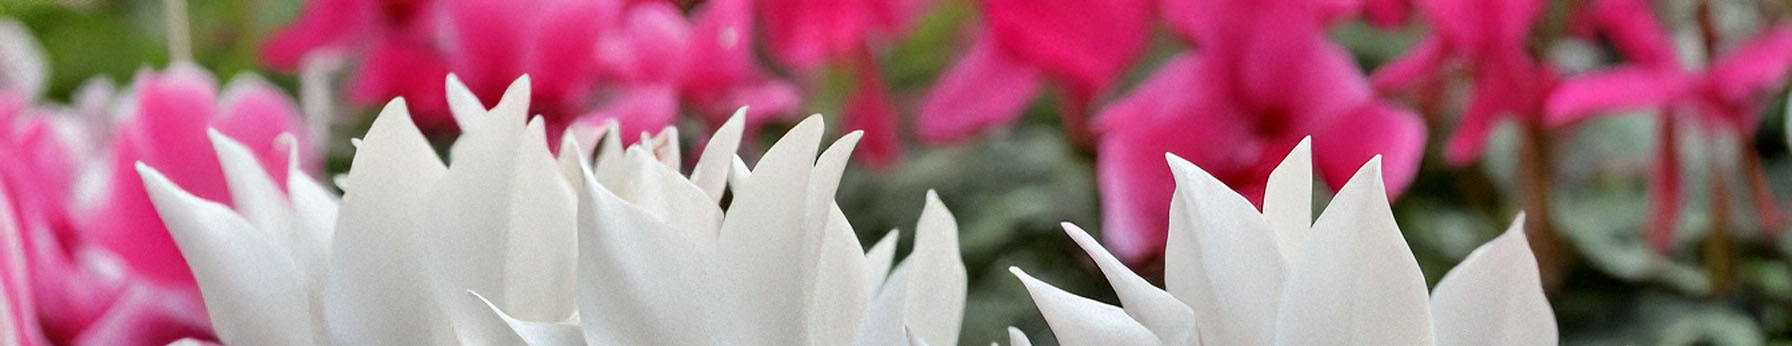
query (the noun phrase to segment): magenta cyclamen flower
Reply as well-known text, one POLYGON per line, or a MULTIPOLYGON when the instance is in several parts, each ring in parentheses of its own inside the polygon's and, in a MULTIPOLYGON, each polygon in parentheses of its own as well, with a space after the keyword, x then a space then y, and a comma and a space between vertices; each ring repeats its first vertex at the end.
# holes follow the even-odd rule
POLYGON ((527 72, 536 82, 533 113, 541 114, 553 125, 562 126, 588 107, 586 95, 598 80, 597 38, 603 25, 613 21, 620 4, 613 1, 491 0, 320 0, 309 3, 294 23, 268 40, 262 55, 275 68, 292 69, 306 55, 326 50, 363 56, 348 88, 351 99, 371 104, 403 96, 418 109, 420 127, 437 129, 451 129, 454 123, 444 96, 443 76, 454 71, 480 99, 495 99, 514 78, 527 72))
POLYGON ((1383 155, 1389 196, 1396 196, 1416 174, 1425 141, 1425 128, 1416 116, 1375 97, 1367 81, 1341 48, 1325 40, 1323 29, 1326 11, 1317 3, 1223 2, 1199 10, 1203 16, 1178 16, 1181 28, 1201 46, 1201 51, 1176 57, 1159 69, 1153 77, 1099 114, 1095 126, 1100 133, 1098 167, 1105 219, 1103 237, 1116 254, 1131 261, 1141 261, 1163 248, 1172 183, 1162 157, 1166 151, 1187 158, 1256 203, 1263 203, 1265 178, 1280 160, 1280 155, 1311 135, 1321 176, 1334 187, 1341 186, 1358 167, 1375 155, 1383 155))
MULTIPOLYGON (((1680 203, 1679 164, 1673 125, 1683 110, 1689 110, 1703 123, 1743 140, 1751 139, 1760 121, 1766 93, 1783 82, 1792 66, 1792 25, 1774 25, 1746 42, 1715 58, 1704 69, 1689 69, 1675 54, 1672 39, 1657 21, 1648 3, 1634 0, 1598 0, 1585 9, 1599 32, 1610 38, 1628 60, 1626 64, 1568 79, 1550 96, 1547 106, 1547 120, 1553 125, 1568 125, 1596 116, 1612 114, 1616 110, 1658 107, 1663 109, 1654 170, 1650 176, 1651 196, 1647 237, 1658 250, 1670 250, 1680 203)), ((1770 194, 1756 194, 1762 220, 1769 224, 1778 222, 1777 205, 1770 194)))
POLYGON ((213 76, 193 65, 178 63, 164 72, 144 71, 112 107, 103 84, 83 90, 74 109, 30 105, 30 99, 0 90, 0 147, 0 248, 0 272, 11 316, 21 344, 159 345, 187 337, 206 337, 211 331, 192 275, 149 201, 132 165, 136 162, 157 162, 180 173, 170 174, 210 200, 231 202, 219 163, 204 138, 209 128, 250 142, 263 164, 283 171, 289 165, 317 161, 288 156, 303 145, 303 138, 281 133, 304 133, 294 102, 273 85, 254 77, 237 77, 220 95, 213 76))
POLYGON ((1450 61, 1460 61, 1472 74, 1474 94, 1444 149, 1446 161, 1460 165, 1469 163, 1479 157, 1493 128, 1500 119, 1508 116, 1525 123, 1540 123, 1544 99, 1553 88, 1557 79, 1553 70, 1530 56, 1525 45, 1533 23, 1543 8, 1540 0, 1485 1, 1479 0, 1430 0, 1419 2, 1418 7, 1431 24, 1432 32, 1401 58, 1375 71, 1374 84, 1380 90, 1404 89, 1423 82, 1443 78, 1444 68, 1450 61))
POLYGON ((1062 114, 1066 130, 1077 137, 1086 137, 1088 125, 1083 114, 1091 108, 1091 103, 1112 84, 1143 51, 1148 43, 1154 5, 1148 0, 1079 0, 1045 1, 985 0, 979 2, 984 21, 968 52, 947 69, 922 103, 916 131, 922 140, 940 142, 959 140, 1014 121, 1034 97, 1045 77, 1050 77, 1064 87, 1065 104, 1062 114))

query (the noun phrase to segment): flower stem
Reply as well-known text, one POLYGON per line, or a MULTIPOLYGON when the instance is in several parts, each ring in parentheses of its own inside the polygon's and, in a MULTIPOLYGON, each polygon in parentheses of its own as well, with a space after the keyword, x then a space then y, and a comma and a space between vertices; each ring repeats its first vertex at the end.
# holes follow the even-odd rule
POLYGON ((191 61, 193 57, 191 47, 191 39, 187 9, 187 4, 185 0, 163 0, 167 41, 169 48, 170 61, 191 61))
POLYGON ((1519 153, 1522 199, 1522 207, 1526 214, 1525 232, 1539 265, 1539 275, 1546 290, 1553 291, 1561 287, 1566 259, 1561 247, 1559 235, 1553 224, 1549 204, 1550 178, 1549 145, 1543 125, 1536 121, 1521 121, 1521 146, 1519 153))

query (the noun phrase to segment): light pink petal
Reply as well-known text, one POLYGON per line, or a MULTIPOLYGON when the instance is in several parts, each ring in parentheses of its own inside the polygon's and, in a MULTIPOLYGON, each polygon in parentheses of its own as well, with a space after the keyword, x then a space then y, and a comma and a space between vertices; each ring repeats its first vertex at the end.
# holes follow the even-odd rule
POLYGON ((656 85, 639 85, 628 87, 607 105, 595 112, 582 116, 580 122, 602 121, 612 119, 619 123, 623 141, 627 143, 637 140, 642 133, 652 133, 672 124, 677 112, 677 101, 675 92, 669 87, 656 85))
POLYGON ((1554 89, 1548 97, 1545 107, 1545 121, 1552 127, 1569 125, 1597 115, 1624 110, 1666 106, 1675 99, 1686 95, 1688 84, 1679 70, 1637 66, 1623 66, 1566 79, 1554 89))
POLYGON ((629 9, 615 40, 622 46, 602 52, 620 78, 625 82, 640 83, 670 83, 680 80, 691 39, 691 28, 677 8, 668 3, 648 3, 629 9))
POLYGON ((196 66, 177 65, 162 73, 143 72, 138 75, 136 112, 124 120, 113 143, 115 149, 107 192, 92 214, 77 215, 76 221, 86 232, 87 239, 117 253, 124 263, 155 281, 192 285, 192 277, 187 265, 161 222, 141 184, 128 183, 134 180, 140 181, 133 166, 140 161, 163 169, 171 180, 202 198, 223 202, 229 201, 221 170, 205 134, 215 107, 216 86, 207 74, 196 66))
MULTIPOLYGON (((278 181, 285 181, 288 161, 287 152, 276 145, 275 138, 284 133, 291 133, 307 148, 307 132, 296 103, 280 89, 258 78, 238 78, 228 86, 220 101, 220 113, 211 126, 227 136, 242 143, 250 148, 264 168, 278 181)), ((304 169, 314 169, 318 158, 314 152, 299 161, 313 165, 304 169)))
POLYGON ((993 39, 985 35, 975 41, 968 54, 949 67, 922 101, 920 115, 917 119, 917 133, 922 140, 937 143, 961 140, 992 128, 1010 123, 1017 119, 1039 88, 1039 70, 1010 56, 999 48, 993 39))
POLYGON ((185 338, 194 337, 211 338, 210 324, 204 312, 204 306, 196 297, 187 295, 178 290, 145 283, 139 283, 126 290, 101 318, 95 321, 78 337, 73 340, 72 345, 140 345, 144 346, 163 345, 185 338))
POLYGON ((1382 102, 1373 102, 1362 106, 1359 110, 1336 120, 1313 136, 1313 144, 1315 159, 1321 175, 1331 186, 1343 186, 1357 170, 1373 157, 1380 156, 1387 195, 1391 198, 1397 198, 1418 172, 1421 159, 1425 151, 1426 131, 1423 121, 1413 113, 1382 102))

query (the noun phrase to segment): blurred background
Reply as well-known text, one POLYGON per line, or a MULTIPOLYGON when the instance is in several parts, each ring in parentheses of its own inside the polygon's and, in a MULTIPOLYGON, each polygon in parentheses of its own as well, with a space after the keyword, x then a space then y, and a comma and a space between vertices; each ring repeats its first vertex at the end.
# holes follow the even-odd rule
MULTIPOLYGON (((1792 345, 1792 236, 1785 233, 1792 174, 1785 125, 1787 65, 1792 65, 1792 37, 1781 25, 1792 13, 1792 2, 1776 0, 1605 1, 1601 0, 1326 0, 1275 5, 1205 0, 753 0, 617 0, 585 6, 442 0, 269 0, 209 1, 0 0, 0 17, 23 24, 27 36, 0 36, 0 46, 39 45, 45 72, 30 104, 74 105, 90 82, 130 89, 142 70, 163 71, 174 61, 191 61, 221 80, 255 73, 286 92, 313 126, 321 177, 346 172, 352 147, 384 100, 405 95, 441 150, 457 133, 451 121, 427 121, 445 73, 454 72, 489 104, 513 76, 529 72, 536 82, 535 111, 561 127, 616 118, 626 131, 678 126, 689 153, 737 103, 755 105, 751 126, 761 129, 741 152, 758 153, 803 114, 826 114, 834 137, 850 129, 868 132, 836 198, 867 245, 894 229, 912 229, 926 190, 935 189, 957 217, 970 286, 962 345, 1005 342, 1004 326, 1017 326, 1042 344, 1056 344, 1023 287, 1006 270, 1013 265, 1078 295, 1117 302, 1095 265, 1056 226, 1066 220, 1087 227, 1145 276, 1161 284, 1161 236, 1170 184, 1161 156, 1138 153, 1175 151, 1256 200, 1268 171, 1301 137, 1313 136, 1316 160, 1315 213, 1322 211, 1331 190, 1373 154, 1385 155, 1399 225, 1431 284, 1524 211, 1565 345, 1792 345)), ((15 72, 23 61, 15 50, 0 54, 15 72)))

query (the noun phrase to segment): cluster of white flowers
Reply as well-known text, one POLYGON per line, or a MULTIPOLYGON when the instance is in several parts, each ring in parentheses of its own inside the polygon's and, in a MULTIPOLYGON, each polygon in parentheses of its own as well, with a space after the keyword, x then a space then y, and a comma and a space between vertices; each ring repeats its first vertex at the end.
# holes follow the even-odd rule
MULTIPOLYGON (((823 125, 819 115, 797 124, 750 169, 736 154, 743 123, 738 115, 711 137, 688 177, 681 173, 677 133, 669 128, 624 149, 616 129, 569 129, 553 154, 540 118, 527 120, 527 77, 514 83, 497 105, 487 110, 457 81, 447 83, 454 112, 464 131, 443 163, 411 121, 402 99, 387 105, 361 141, 349 172, 335 181, 346 192, 340 198, 296 168, 276 183, 243 145, 213 132, 212 139, 229 184, 233 207, 195 197, 147 166, 138 165, 153 200, 195 273, 220 341, 242 345, 311 345, 315 344, 438 345, 908 345, 957 343, 967 284, 953 217, 931 192, 917 224, 914 251, 892 270, 896 233, 865 249, 832 198, 859 133, 850 133, 822 149, 823 125)), ((1166 289, 1156 288, 1129 270, 1075 225, 1063 225, 1072 239, 1094 258, 1124 304, 1124 309, 1068 294, 1015 269, 1060 342, 1069 345, 1280 345, 1555 344, 1555 324, 1522 231, 1511 230, 1473 253, 1427 296, 1425 282, 1392 217, 1376 159, 1365 165, 1315 221, 1310 215, 1311 166, 1304 140, 1271 176, 1262 212, 1200 168, 1170 155, 1176 181, 1166 258, 1166 289)), ((1027 344, 1026 336, 1011 328, 1012 343, 1027 344)))
POLYGON ((1341 189, 1317 220, 1311 217, 1311 162, 1308 141, 1302 141, 1269 176, 1262 212, 1202 169, 1174 155, 1166 155, 1178 185, 1172 199, 1165 259, 1165 289, 1159 289, 1126 268, 1082 230, 1068 223, 1063 225, 1069 236, 1093 258, 1121 300, 1123 309, 1076 296, 1011 269, 1023 281, 1060 343, 1070 345, 1556 345, 1556 321, 1542 290, 1535 261, 1522 230, 1522 216, 1502 235, 1476 250, 1443 278, 1427 299, 1426 282, 1393 217, 1382 180, 1378 157, 1369 161, 1341 189))
POLYGON ((387 105, 361 141, 349 172, 336 180, 346 193, 339 199, 302 172, 292 171, 284 185, 274 182, 240 143, 216 134, 212 138, 230 185, 234 207, 198 198, 170 182, 150 166, 139 166, 155 204, 193 268, 221 342, 239 345, 380 344, 495 345, 741 344, 792 345, 951 343, 957 341, 967 285, 953 217, 931 193, 918 226, 913 254, 893 269, 894 231, 866 252, 832 198, 858 134, 848 134, 817 155, 824 131, 820 116, 805 120, 769 149, 750 172, 734 153, 742 133, 739 115, 712 137, 688 179, 680 173, 676 131, 669 129, 623 150, 617 131, 567 131, 557 158, 550 150, 540 118, 525 122, 529 86, 526 77, 512 85, 498 105, 487 111, 458 83, 447 84, 464 131, 443 163, 411 122, 402 99, 387 105), (724 212, 724 189, 733 197, 724 212), (601 149, 598 162, 586 160, 601 149))

